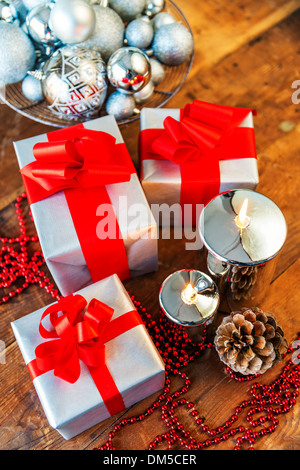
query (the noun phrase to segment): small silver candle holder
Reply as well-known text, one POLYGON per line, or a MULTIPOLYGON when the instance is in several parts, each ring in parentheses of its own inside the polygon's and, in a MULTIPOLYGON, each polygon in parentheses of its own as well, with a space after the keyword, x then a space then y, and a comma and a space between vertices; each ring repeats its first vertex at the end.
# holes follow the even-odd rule
POLYGON ((211 324, 218 309, 219 303, 219 294, 218 289, 214 281, 207 275, 199 271, 191 269, 184 269, 175 272, 168 276, 162 284, 159 294, 159 301, 161 309, 169 320, 183 327, 187 327, 189 330, 193 330, 193 336, 198 336, 203 332, 204 327, 211 324))
POLYGON ((220 194, 210 201, 201 213, 199 230, 204 246, 208 272, 216 283, 220 294, 220 311, 227 312, 238 310, 243 307, 259 306, 263 302, 267 290, 272 280, 278 259, 278 255, 284 244, 287 232, 286 221, 281 211, 275 203, 267 197, 259 193, 249 190, 238 189, 220 194))

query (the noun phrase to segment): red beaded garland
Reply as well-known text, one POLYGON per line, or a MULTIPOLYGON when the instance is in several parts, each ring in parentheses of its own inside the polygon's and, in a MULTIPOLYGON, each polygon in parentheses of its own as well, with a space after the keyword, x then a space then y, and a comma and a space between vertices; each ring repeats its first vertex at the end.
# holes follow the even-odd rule
MULTIPOLYGON (((199 450, 218 445, 237 435, 233 449, 238 450, 244 449, 253 450, 257 440, 275 431, 280 422, 275 416, 290 411, 296 402, 296 398, 299 394, 300 380, 300 366, 295 365, 291 359, 277 379, 270 385, 253 384, 249 391, 252 398, 243 401, 236 407, 234 412, 226 422, 214 429, 209 427, 205 422, 205 418, 199 416, 199 411, 195 409, 194 403, 181 396, 189 390, 191 382, 186 373, 179 370, 194 361, 204 350, 214 348, 214 344, 205 342, 205 330, 201 342, 197 343, 193 342, 182 327, 170 324, 161 311, 158 322, 154 322, 151 315, 136 301, 135 296, 131 294, 131 299, 141 316, 166 365, 166 377, 164 393, 159 396, 152 408, 160 407, 161 417, 168 430, 166 433, 157 435, 153 441, 149 443, 148 450, 154 450, 165 441, 168 449, 183 447, 188 450, 199 450), (181 406, 185 406, 188 413, 197 425, 198 429, 195 437, 175 415, 177 410, 181 406), (171 376, 179 376, 183 382, 182 388, 170 394, 171 376), (242 425, 233 426, 243 411, 247 409, 246 420, 249 427, 242 425), (204 432, 208 437, 199 438, 204 432), (275 402, 279 406, 275 408, 271 404, 275 402), (261 429, 255 431, 259 425, 261 429)), ((226 368, 231 378, 240 382, 253 380, 259 376, 258 374, 251 376, 241 377, 226 368)), ((99 448, 93 450, 110 450, 115 449, 111 441, 117 436, 110 433, 107 442, 99 448)), ((128 418, 126 424, 130 425, 141 420, 141 416, 128 418)), ((143 421, 154 411, 151 407, 143 415, 143 421)), ((294 350, 290 346, 285 356, 294 350)), ((119 425, 118 431, 122 430, 119 425)))
MULTIPOLYGON (((189 450, 198 450, 218 445, 239 433, 235 441, 234 450, 245 448, 253 451, 256 440, 274 432, 279 424, 278 416, 289 412, 296 403, 296 399, 299 395, 300 379, 300 366, 290 359, 277 379, 269 385, 253 384, 249 391, 252 398, 243 401, 236 407, 234 412, 229 419, 215 429, 209 427, 192 402, 183 397, 191 385, 191 381, 185 372, 179 370, 188 365, 200 356, 203 351, 214 348, 213 342, 206 342, 206 331, 204 331, 202 341, 196 343, 190 339, 184 328, 169 323, 161 311, 158 321, 154 321, 151 315, 132 294, 131 299, 139 312, 152 339, 165 363, 165 388, 156 401, 142 414, 123 419, 109 432, 107 442, 97 450, 116 450, 112 442, 118 432, 128 425, 143 421, 156 410, 160 409, 162 419, 168 429, 166 433, 157 435, 147 448, 152 450, 165 441, 168 449, 172 449, 176 444, 189 450), (179 407, 185 407, 188 413, 194 421, 199 431, 194 438, 175 415, 179 407), (172 376, 179 376, 183 383, 181 388, 170 394, 170 389, 172 376), (231 427, 239 419, 239 415, 248 408, 246 418, 249 428, 242 425, 231 427), (202 432, 208 435, 200 440, 197 439, 202 432)), ((0 304, 5 303, 22 292, 32 284, 37 284, 58 301, 61 297, 50 279, 41 269, 45 262, 42 252, 38 249, 30 258, 27 245, 31 242, 38 242, 38 235, 28 237, 23 213, 22 204, 27 198, 24 192, 15 202, 16 212, 20 228, 20 235, 16 237, 0 237, 2 245, 0 252, 0 288, 10 288, 17 281, 22 282, 19 286, 0 297, 0 304)), ((227 366, 226 370, 230 377, 239 382, 250 381, 260 376, 259 374, 242 377, 232 371, 227 366)), ((294 350, 290 347, 285 356, 294 350)))

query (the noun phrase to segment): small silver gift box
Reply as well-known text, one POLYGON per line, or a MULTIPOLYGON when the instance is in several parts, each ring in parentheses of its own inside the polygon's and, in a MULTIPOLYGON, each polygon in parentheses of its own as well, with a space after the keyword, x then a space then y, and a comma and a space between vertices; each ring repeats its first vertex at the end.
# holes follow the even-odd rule
MULTIPOLYGON (((68 295, 90 284, 92 281, 68 207, 64 191, 61 191, 31 205, 31 210, 44 256, 49 269, 59 289, 63 296, 68 295)), ((151 212, 138 178, 137 174, 132 174, 130 181, 105 186, 114 210, 124 242, 130 277, 134 277, 157 270, 158 257, 157 248, 157 224, 151 212), (135 212, 134 207, 143 207, 144 211, 135 212), (129 216, 130 211, 133 212, 133 217, 129 216)), ((34 161, 33 150, 34 145, 38 143, 47 142, 47 134, 37 136, 16 142, 14 145, 20 169, 34 161)), ((86 129, 102 131, 112 135, 116 138, 116 143, 124 143, 120 130, 113 116, 107 116, 84 123, 86 129)), ((118 270, 114 268, 106 276, 114 273, 118 270)))
MULTIPOLYGON (((153 214, 156 218, 157 223, 164 225, 163 219, 159 219, 156 211, 154 205, 158 206, 165 203, 171 207, 173 204, 180 204, 181 186, 181 178, 180 165, 166 159, 155 160, 150 159, 144 160, 140 160, 140 179, 148 201, 152 209, 153 214)), ((245 189, 255 189, 259 180, 257 162, 256 158, 243 158, 239 159, 220 160, 220 186, 219 193, 238 188, 245 189)), ((140 128, 141 132, 146 129, 164 129, 164 120, 169 116, 178 121, 180 120, 180 109, 172 109, 146 108, 144 107, 141 112, 140 119, 140 128)), ((251 111, 241 123, 239 127, 248 127, 253 128, 253 116, 251 111)), ((191 223, 188 219, 184 219, 187 226, 191 223)))
MULTIPOLYGON (((163 389, 165 381, 164 364, 147 331, 144 324, 140 324, 105 343, 105 362, 121 395, 126 408, 163 389)), ((78 380, 73 384, 54 376, 51 370, 38 376, 32 380, 50 425, 58 431, 65 439, 69 439, 109 417, 110 415, 86 365, 80 360, 81 373, 78 380)), ((132 302, 117 274, 91 285, 86 287, 78 292, 89 303, 94 297, 115 310, 111 321, 135 309, 132 302)), ((12 328, 26 365, 35 359, 35 348, 46 340, 42 338, 39 332, 39 324, 46 306, 17 320, 12 323, 12 328)))

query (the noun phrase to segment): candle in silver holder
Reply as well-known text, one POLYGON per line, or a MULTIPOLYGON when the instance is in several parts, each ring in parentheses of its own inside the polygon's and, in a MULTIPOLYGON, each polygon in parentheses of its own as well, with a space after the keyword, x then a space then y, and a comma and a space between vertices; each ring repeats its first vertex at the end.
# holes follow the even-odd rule
POLYGON ((166 316, 170 321, 187 328, 195 327, 194 332, 202 333, 203 329, 199 326, 212 324, 219 305, 219 294, 218 289, 214 281, 207 275, 199 271, 191 269, 183 269, 173 273, 166 278, 161 287, 159 294, 160 307, 166 316))
POLYGON ((257 192, 249 190, 238 189, 220 194, 210 201, 203 210, 200 217, 200 234, 204 247, 208 271, 217 285, 220 293, 220 311, 227 312, 238 310, 243 307, 250 307, 259 306, 263 301, 266 295, 266 291, 272 280, 279 254, 285 242, 287 231, 286 221, 279 207, 267 197, 257 192))

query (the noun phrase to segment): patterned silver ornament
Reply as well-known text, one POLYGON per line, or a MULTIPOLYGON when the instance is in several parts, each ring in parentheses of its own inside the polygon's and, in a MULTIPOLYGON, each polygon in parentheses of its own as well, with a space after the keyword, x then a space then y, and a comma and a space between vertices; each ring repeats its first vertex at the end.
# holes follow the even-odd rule
POLYGON ((34 66, 36 58, 36 53, 32 42, 31 41, 21 28, 14 24, 4 22, 0 22, 0 35, 1 39, 0 56, 0 81, 1 85, 15 83, 21 81, 26 75, 28 70, 31 70, 34 66))
POLYGON ((165 70, 162 64, 157 60, 153 58, 150 58, 151 72, 151 81, 156 85, 160 84, 163 80, 165 76, 165 70))
POLYGON ((136 103, 138 104, 142 104, 148 101, 152 96, 155 90, 154 84, 151 79, 146 86, 140 91, 136 93, 133 95, 136 103))
POLYGON ((45 65, 42 72, 42 82, 43 94, 49 105, 49 109, 60 117, 73 120, 93 117, 99 112, 106 98, 107 90, 105 64, 98 52, 90 50, 79 45, 65 46, 57 50, 45 65))
POLYGON ((125 22, 129 21, 135 18, 142 13, 145 7, 145 0, 110 0, 109 3, 110 7, 114 9, 121 17, 125 22))
POLYGON ((143 18, 139 18, 131 21, 128 25, 125 32, 125 36, 128 45, 142 49, 147 48, 152 42, 154 34, 153 28, 151 22, 147 19, 143 18))
POLYGON ((152 25, 155 33, 161 26, 174 23, 177 21, 175 19, 170 13, 166 12, 161 12, 154 16, 154 17, 152 20, 152 25))
POLYGON ((164 9, 165 5, 165 0, 146 0, 146 4, 144 12, 147 16, 152 17, 160 12, 164 9))
POLYGON ((193 52, 194 44, 192 35, 186 27, 179 23, 165 25, 160 27, 155 34, 152 46, 155 57, 161 62, 168 65, 177 65, 181 64, 187 60, 193 52))
POLYGON ((87 47, 96 50, 100 53, 104 61, 107 62, 111 55, 117 50, 123 46, 125 27, 123 22, 119 15, 115 11, 110 8, 106 7, 105 8, 99 5, 94 5, 93 7, 96 18, 96 22, 94 31, 90 38, 81 44, 87 47))
POLYGON ((43 99, 42 85, 41 81, 30 75, 27 75, 24 79, 22 83, 22 92, 25 97, 31 101, 42 101, 43 99))
POLYGON ((60 42, 58 38, 54 34, 51 29, 49 25, 49 21, 51 10, 50 4, 41 4, 31 10, 28 14, 26 18, 26 25, 28 33, 32 40, 37 43, 54 47, 58 46, 60 42))
POLYGON ((130 117, 134 114, 135 106, 135 101, 133 95, 122 93, 118 91, 112 93, 107 100, 106 105, 106 109, 107 113, 114 116, 117 121, 130 117))
POLYGON ((147 55, 139 49, 134 47, 124 47, 115 52, 108 61, 107 68, 107 73, 110 83, 120 91, 130 94, 139 91, 149 82, 151 75, 151 70, 150 61, 147 55))
POLYGON ((50 27, 55 35, 65 44, 75 44, 87 40, 92 34, 94 30, 96 21, 94 9, 86 0, 58 0, 52 7, 49 21, 50 27))

